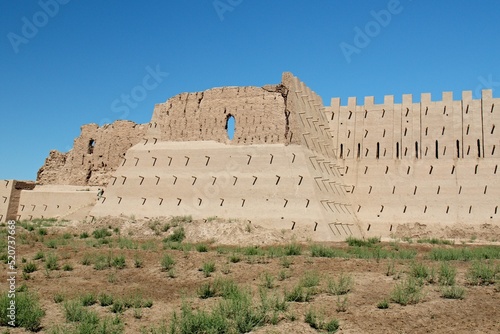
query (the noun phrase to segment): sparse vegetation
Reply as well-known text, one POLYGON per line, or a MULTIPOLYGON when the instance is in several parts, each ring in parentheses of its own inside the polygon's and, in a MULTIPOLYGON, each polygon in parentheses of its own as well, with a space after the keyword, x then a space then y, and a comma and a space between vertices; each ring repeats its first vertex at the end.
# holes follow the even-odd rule
POLYGON ((352 288, 354 284, 353 276, 342 273, 337 277, 339 278, 335 279, 329 279, 328 282, 328 292, 333 295, 343 295, 348 293, 352 288))
POLYGON ((392 292, 391 297, 392 301, 401 305, 415 304, 421 301, 424 297, 423 292, 423 288, 420 282, 415 278, 410 276, 407 279, 397 283, 396 284, 392 292))

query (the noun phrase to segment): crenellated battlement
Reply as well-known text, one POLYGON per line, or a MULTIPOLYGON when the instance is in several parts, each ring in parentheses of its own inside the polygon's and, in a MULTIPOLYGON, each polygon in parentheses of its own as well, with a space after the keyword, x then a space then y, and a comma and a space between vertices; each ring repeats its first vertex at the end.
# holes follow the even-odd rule
POLYGON ((430 93, 421 94, 420 101, 414 103, 412 94, 403 94, 401 103, 395 103, 393 95, 384 96, 384 102, 376 105, 373 96, 364 97, 364 105, 359 105, 356 97, 347 98, 347 105, 342 105, 340 98, 332 98, 330 106, 325 108, 325 113, 328 119, 334 144, 335 157, 342 159, 453 159, 497 157, 500 153, 495 147, 499 145, 495 131, 496 125, 500 123, 500 113, 493 107, 500 104, 500 99, 493 98, 491 89, 483 90, 481 99, 474 99, 471 91, 463 91, 461 100, 453 100, 453 92, 444 92, 440 101, 433 101, 430 93))
MULTIPOLYGON (((455 101, 467 102, 474 101, 488 101, 494 99, 492 95, 492 89, 483 89, 481 92, 481 98, 474 100, 472 91, 462 91, 462 98, 459 100, 453 100, 453 92, 443 92, 440 100, 432 101, 432 93, 421 93, 419 101, 413 101, 413 94, 402 94, 401 104, 406 105, 416 103, 426 104, 435 103, 451 103, 455 101)), ((346 104, 342 104, 341 98, 337 97, 331 98, 331 106, 334 107, 336 106, 351 107, 359 106, 372 107, 388 105, 394 105, 394 95, 384 95, 383 103, 379 104, 375 104, 375 96, 365 96, 363 100, 363 104, 358 104, 358 100, 357 97, 348 97, 346 104)), ((499 98, 494 100, 500 100, 499 98)))

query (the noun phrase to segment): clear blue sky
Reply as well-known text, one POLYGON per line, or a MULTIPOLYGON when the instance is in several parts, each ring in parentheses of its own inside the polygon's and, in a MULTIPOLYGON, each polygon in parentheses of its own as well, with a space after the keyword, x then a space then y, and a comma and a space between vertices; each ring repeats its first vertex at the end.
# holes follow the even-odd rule
POLYGON ((496 0, 474 1, 454 0, 306 1, 223 0, 141 1, 44 0, 40 1, 0 1, 0 110, 2 129, 0 179, 34 179, 50 150, 69 151, 83 124, 110 122, 123 117, 139 123, 149 122, 154 106, 181 92, 193 92, 221 86, 257 86, 280 82, 282 72, 291 71, 319 94, 327 106, 331 97, 340 97, 345 102, 347 97, 373 95, 377 103, 383 101, 383 95, 395 95, 396 102, 401 101, 401 94, 411 93, 418 102, 421 92, 431 92, 434 100, 439 100, 443 91, 453 91, 455 99, 459 99, 463 90, 494 89, 494 96, 499 98, 500 78, 500 2, 496 0), (125 102, 122 97, 133 93, 135 97, 125 102), (157 72, 155 80, 149 72, 157 72))

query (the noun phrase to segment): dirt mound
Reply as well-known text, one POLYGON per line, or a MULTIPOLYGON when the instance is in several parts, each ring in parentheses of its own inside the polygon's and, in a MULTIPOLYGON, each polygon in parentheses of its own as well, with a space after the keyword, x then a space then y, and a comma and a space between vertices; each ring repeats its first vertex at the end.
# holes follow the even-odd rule
POLYGON ((414 239, 430 238, 453 239, 459 241, 474 241, 491 243, 492 242, 500 242, 500 226, 486 223, 479 225, 467 225, 463 224, 445 225, 414 223, 408 223, 404 224, 400 224, 393 236, 395 238, 416 238, 414 239))

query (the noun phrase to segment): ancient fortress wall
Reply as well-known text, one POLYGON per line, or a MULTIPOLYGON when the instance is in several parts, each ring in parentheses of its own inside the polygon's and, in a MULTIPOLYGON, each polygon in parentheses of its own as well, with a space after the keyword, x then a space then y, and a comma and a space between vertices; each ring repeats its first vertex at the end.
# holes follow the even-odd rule
POLYGON ((32 190, 35 186, 34 182, 28 182, 12 180, 0 180, 0 222, 5 222, 9 220, 13 220, 17 219, 17 213, 19 205, 21 193, 24 190, 32 190))
POLYGON ((24 190, 20 192, 20 198, 16 218, 18 220, 30 220, 38 218, 78 219, 82 220, 87 216, 92 206, 95 205, 97 198, 97 187, 66 186, 51 186, 53 185, 44 186, 38 185, 33 189, 28 191, 24 190))
POLYGON ((277 86, 269 86, 265 89, 258 87, 230 87, 216 88, 196 93, 184 93, 171 98, 166 102, 155 106, 148 132, 148 138, 154 138, 161 141, 203 141, 212 140, 230 145, 276 143, 290 143, 287 137, 285 111, 285 99, 277 86), (230 116, 234 117, 236 121, 235 131, 233 140, 229 140, 227 134, 227 121, 230 116))
POLYGON ((280 229, 293 229, 309 231, 319 240, 343 239, 349 235, 361 235, 337 166, 330 160, 334 153, 328 147, 328 121, 323 112, 321 100, 295 77, 285 73, 282 85, 268 86, 264 89, 253 87, 218 89, 196 94, 183 94, 157 106, 146 139, 129 150, 108 186, 104 197, 89 214, 94 217, 121 214, 143 217, 191 215, 195 218, 221 217, 244 220, 280 229), (235 117, 236 129, 233 141, 228 139, 226 125, 228 115, 235 117))
POLYGON ((483 91, 481 99, 473 99, 471 92, 464 92, 460 100, 453 100, 452 93, 444 93, 440 101, 432 101, 430 94, 422 94, 419 102, 414 102, 411 95, 403 95, 402 103, 394 103, 394 96, 385 96, 383 104, 375 104, 373 97, 366 97, 362 106, 350 97, 344 106, 338 98, 332 98, 330 106, 324 107, 321 98, 291 73, 284 73, 280 84, 261 87, 228 87, 211 89, 203 92, 179 94, 156 106, 150 123, 143 126, 122 120, 100 128, 94 124, 84 126, 71 151, 65 154, 53 150, 38 175, 38 186, 33 190, 22 190, 6 180, 0 191, 4 203, 0 203, 0 219, 10 216, 25 219, 48 217, 72 218, 126 215, 140 217, 191 215, 200 219, 215 217, 244 220, 275 228, 308 231, 317 240, 344 240, 346 236, 388 236, 404 223, 418 223, 440 225, 465 224, 471 226, 500 223, 499 203, 500 187, 498 166, 500 162, 499 112, 494 108, 500 104, 490 90, 483 91), (95 188, 89 185, 107 185, 103 198, 97 201, 95 188), (228 137, 228 120, 232 116, 235 121, 234 139, 228 137), (88 192, 83 188, 59 187, 54 184, 89 186, 88 192))
POLYGON ((90 124, 82 126, 80 136, 75 139, 73 148, 67 153, 63 153, 56 151, 51 151, 49 156, 39 171, 37 177, 38 184, 53 185, 106 185, 109 179, 109 174, 117 168, 126 151, 141 140, 144 136, 147 129, 147 125, 142 125, 127 121, 117 121, 112 124, 108 124, 100 127, 96 124, 90 124))
POLYGON ((4 222, 10 219, 9 214, 9 206, 11 202, 11 195, 14 181, 12 180, 1 180, 0 183, 0 222, 4 222))
POLYGON ((389 235, 399 223, 416 222, 431 224, 446 224, 461 223, 470 224, 499 223, 498 198, 500 191, 500 182, 496 175, 500 162, 498 148, 500 141, 494 126, 500 121, 500 113, 494 108, 495 102, 499 106, 499 99, 493 99, 491 90, 484 90, 481 99, 473 100, 471 92, 464 92, 461 101, 453 101, 451 93, 444 93, 441 101, 431 101, 431 94, 423 94, 419 103, 413 103, 411 95, 404 95, 401 104, 395 104, 392 96, 386 96, 382 105, 373 104, 373 97, 366 97, 363 106, 357 105, 355 98, 350 98, 345 106, 340 106, 340 99, 334 98, 325 112, 330 121, 336 156, 343 167, 344 181, 350 185, 356 215, 362 223, 365 233, 389 235))

